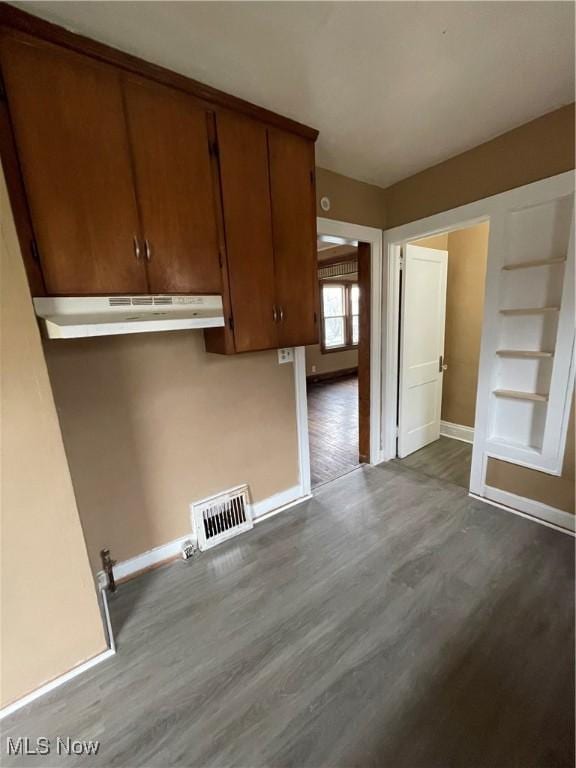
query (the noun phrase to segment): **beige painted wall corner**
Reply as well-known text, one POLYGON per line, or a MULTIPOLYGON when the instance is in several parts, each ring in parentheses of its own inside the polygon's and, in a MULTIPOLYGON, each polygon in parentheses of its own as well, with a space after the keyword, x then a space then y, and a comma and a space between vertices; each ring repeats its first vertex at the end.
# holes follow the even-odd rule
POLYGON ((91 573, 49 380, 3 175, 0 180, 0 231, 2 384, 0 403, 2 415, 1 467, 2 471, 1 580, 1 707, 11 703, 105 650, 106 643, 95 586, 91 573))

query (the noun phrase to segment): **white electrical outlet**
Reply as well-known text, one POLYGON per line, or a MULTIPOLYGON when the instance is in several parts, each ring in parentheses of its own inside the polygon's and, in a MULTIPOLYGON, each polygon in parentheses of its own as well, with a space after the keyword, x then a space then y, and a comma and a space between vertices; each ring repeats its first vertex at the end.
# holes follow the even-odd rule
POLYGON ((288 363, 294 361, 294 352, 293 348, 283 348, 278 350, 278 360, 279 364, 288 363))

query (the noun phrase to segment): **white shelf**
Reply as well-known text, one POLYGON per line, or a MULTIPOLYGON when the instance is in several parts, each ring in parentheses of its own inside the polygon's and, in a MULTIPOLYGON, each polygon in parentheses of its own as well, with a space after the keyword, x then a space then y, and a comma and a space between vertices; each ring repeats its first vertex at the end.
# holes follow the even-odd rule
POLYGON ((499 349, 496 353, 497 355, 502 357, 531 359, 534 358, 551 358, 554 356, 554 352, 550 351, 528 350, 499 349))
POLYGON ((556 306, 547 306, 549 307, 530 308, 504 309, 500 309, 500 313, 503 315, 513 316, 514 315, 534 315, 550 313, 559 311, 560 307, 556 306))
POLYGON ((514 390, 497 389, 493 391, 493 394, 498 397, 537 402, 542 402, 544 403, 548 401, 548 395, 514 390))
POLYGON ((565 257, 557 257, 559 258, 543 259, 526 261, 506 264, 502 267, 502 270, 507 271, 530 268, 535 267, 555 265, 563 263, 567 260, 565 257))

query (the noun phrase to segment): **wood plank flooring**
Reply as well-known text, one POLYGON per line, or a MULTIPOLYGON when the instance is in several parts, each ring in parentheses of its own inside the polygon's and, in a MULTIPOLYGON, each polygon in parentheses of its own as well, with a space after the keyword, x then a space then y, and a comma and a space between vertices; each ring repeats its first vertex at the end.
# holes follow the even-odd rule
POLYGON ((313 487, 345 474, 359 465, 359 435, 358 376, 349 376, 345 378, 315 383, 308 385, 308 421, 310 450, 311 480, 313 487))
POLYGON ((470 485, 470 480, 472 449, 472 445, 455 439, 442 436, 436 441, 406 457, 398 460, 403 466, 414 469, 427 475, 453 483, 467 489, 470 485))
POLYGON ((2 765, 147 766, 317 768, 343 766, 390 768, 570 768, 574 765, 574 542, 571 537, 471 499, 460 486, 428 477, 397 462, 375 468, 364 467, 320 488, 315 498, 256 526, 254 530, 188 562, 179 561, 122 586, 110 602, 118 643, 118 655, 3 721, 2 765), (5 755, 6 736, 100 738, 101 746, 97 757, 73 758, 61 756, 9 759, 5 755))

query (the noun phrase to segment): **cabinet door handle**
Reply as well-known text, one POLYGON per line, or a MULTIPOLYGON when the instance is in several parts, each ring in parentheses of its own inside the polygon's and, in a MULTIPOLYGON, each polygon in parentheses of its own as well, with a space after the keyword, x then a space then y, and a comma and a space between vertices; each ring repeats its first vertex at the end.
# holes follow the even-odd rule
POLYGON ((279 313, 279 317, 280 321, 283 321, 284 317, 284 311, 282 307, 280 307, 279 313))
POLYGON ((274 322, 276 322, 278 321, 278 317, 277 308, 275 304, 274 303, 272 313, 274 322))
POLYGON ((147 261, 150 262, 151 260, 152 255, 152 251, 151 246, 148 240, 149 239, 145 239, 145 256, 147 261))
POLYGON ((133 242, 135 257, 137 261, 139 261, 141 257, 141 253, 140 246, 138 239, 135 235, 133 238, 133 242))

